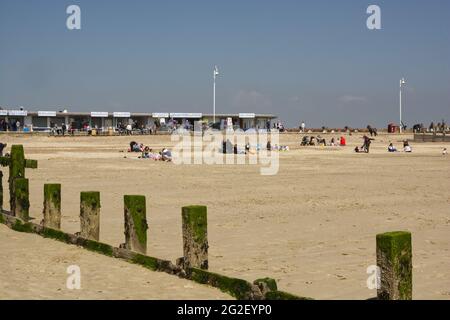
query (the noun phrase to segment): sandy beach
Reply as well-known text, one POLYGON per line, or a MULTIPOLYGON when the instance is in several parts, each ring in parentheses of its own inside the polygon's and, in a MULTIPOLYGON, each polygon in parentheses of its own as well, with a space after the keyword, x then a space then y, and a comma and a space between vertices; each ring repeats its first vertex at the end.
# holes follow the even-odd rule
MULTIPOLYGON (((440 154, 443 147, 450 148, 448 143, 412 143, 413 154, 386 152, 390 140, 400 148, 402 139, 413 137, 381 135, 373 142, 370 154, 355 154, 353 148, 362 144, 361 134, 347 136, 348 147, 300 147, 301 137, 297 134, 281 135, 280 143, 291 146, 289 152, 280 152, 280 166, 278 174, 273 176, 260 176, 259 166, 245 165, 180 165, 137 158, 138 154, 123 153, 132 139, 157 149, 174 146, 169 136, 95 137, 63 137, 0 135, 0 141, 9 145, 4 152, 9 151, 12 144, 24 144, 26 158, 39 160, 39 169, 27 169, 30 186, 31 215, 37 223, 42 219, 43 183, 62 183, 62 230, 73 233, 79 231, 79 195, 81 191, 100 191, 102 203, 100 241, 117 246, 123 242, 123 194, 139 194, 147 196, 148 240, 148 254, 173 261, 182 255, 181 206, 195 204, 207 205, 208 209, 209 262, 211 271, 252 281, 262 277, 274 277, 281 290, 318 299, 367 299, 376 295, 376 291, 366 288, 367 267, 376 263, 375 234, 397 230, 409 230, 413 236, 413 299, 450 299, 450 157, 440 154)), ((51 299, 213 299, 230 297, 217 290, 161 273, 152 272, 137 266, 33 235, 17 233, 0 224, 0 298, 51 299), (84 279, 81 290, 71 291, 65 288, 66 268, 70 265, 80 265, 84 279)), ((5 189, 4 202, 8 209, 7 169, 3 168, 5 189)))

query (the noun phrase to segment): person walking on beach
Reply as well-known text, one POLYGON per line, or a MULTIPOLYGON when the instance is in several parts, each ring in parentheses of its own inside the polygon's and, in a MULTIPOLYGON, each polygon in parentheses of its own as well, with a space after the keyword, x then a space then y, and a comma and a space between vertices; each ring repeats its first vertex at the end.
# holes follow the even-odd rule
POLYGON ((378 135, 377 130, 378 129, 374 128, 370 125, 368 125, 367 128, 369 132, 371 137, 374 136, 376 137, 378 135))

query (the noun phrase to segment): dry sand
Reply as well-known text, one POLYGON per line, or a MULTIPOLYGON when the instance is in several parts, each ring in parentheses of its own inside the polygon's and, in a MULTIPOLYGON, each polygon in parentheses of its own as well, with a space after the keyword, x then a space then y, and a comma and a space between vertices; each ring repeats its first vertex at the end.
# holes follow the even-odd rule
MULTIPOLYGON (((101 241, 115 245, 123 242, 123 194, 144 194, 147 198, 149 227, 148 254, 173 261, 182 255, 181 220, 181 206, 200 203, 208 206, 209 259, 211 271, 250 280, 266 276, 278 279, 279 289, 319 299, 364 299, 375 296, 376 292, 366 287, 366 267, 375 264, 375 234, 395 230, 410 230, 413 234, 414 299, 450 299, 450 156, 441 156, 443 143, 413 143, 414 154, 386 153, 389 140, 400 146, 401 137, 382 135, 373 143, 370 154, 355 154, 352 149, 361 142, 361 135, 348 136, 349 147, 342 148, 299 147, 300 136, 294 134, 281 136, 281 143, 291 146, 291 151, 280 153, 280 170, 276 176, 260 176, 259 166, 241 165, 180 165, 136 159, 137 154, 122 153, 127 147, 131 137, 86 137, 0 136, 0 141, 11 144, 23 144, 28 158, 39 160, 39 169, 26 171, 30 180, 31 214, 38 222, 42 217, 43 183, 63 183, 63 231, 79 232, 79 191, 100 191, 102 204, 101 241)), ((14 232, 0 225, 0 298, 221 298, 226 296, 216 290, 145 269, 50 240, 14 232), (67 292, 65 268, 72 264, 80 265, 87 284, 78 292, 67 292)), ((136 136, 131 138, 156 148, 173 145, 168 136, 136 136)), ((3 169, 5 186, 7 170, 3 169)))

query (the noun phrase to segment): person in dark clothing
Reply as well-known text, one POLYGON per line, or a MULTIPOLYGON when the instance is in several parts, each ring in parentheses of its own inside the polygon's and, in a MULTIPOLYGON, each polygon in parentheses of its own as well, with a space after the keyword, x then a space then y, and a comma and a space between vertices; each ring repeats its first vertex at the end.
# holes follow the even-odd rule
POLYGON ((271 146, 271 141, 269 141, 271 140, 267 141, 267 151, 271 151, 272 147, 271 146))
POLYGON ((234 146, 234 154, 238 154, 238 146, 236 143, 234 146))
POLYGON ((362 147, 363 150, 367 153, 369 153, 371 142, 375 140, 372 138, 367 137, 369 136, 364 135, 363 140, 364 138, 364 143, 362 147))
POLYGON ((227 152, 227 141, 225 140, 223 140, 222 145, 222 150, 225 155, 227 152))
POLYGON ((3 152, 4 148, 8 147, 7 146, 6 142, 5 144, 1 143, 0 144, 0 156, 3 156, 3 152))
POLYGON ((245 146, 245 152, 246 154, 249 153, 250 149, 250 145, 248 142, 245 146))
POLYGON ((228 154, 232 154, 233 152, 233 147, 234 147, 230 140, 228 139, 227 138, 226 145, 226 153, 228 154))
POLYGON ((64 136, 67 129, 66 125, 64 122, 62 125, 62 135, 64 136))
POLYGON ((374 136, 376 137, 378 135, 377 130, 378 129, 374 128, 370 125, 368 125, 367 128, 369 132, 371 137, 374 136))

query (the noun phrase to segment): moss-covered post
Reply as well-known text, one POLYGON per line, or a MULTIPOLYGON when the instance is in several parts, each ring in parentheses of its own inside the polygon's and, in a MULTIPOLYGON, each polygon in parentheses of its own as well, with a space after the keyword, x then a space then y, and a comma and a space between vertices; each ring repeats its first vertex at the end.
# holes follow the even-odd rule
POLYGON ((18 178, 13 180, 14 182, 13 186, 15 191, 14 194, 14 201, 15 205, 14 208, 13 215, 27 222, 29 219, 29 205, 30 207, 29 198, 29 183, 28 179, 22 178, 18 178))
POLYGON ((132 251, 145 254, 147 250, 147 232, 148 226, 146 218, 146 201, 145 196, 133 195, 124 195, 124 214, 125 232, 124 230, 125 238, 125 248, 132 251))
POLYGON ((10 210, 14 215, 16 205, 15 201, 16 199, 14 186, 15 186, 14 180, 20 178, 25 178, 25 168, 29 168, 36 169, 38 165, 37 160, 25 159, 24 150, 22 145, 12 145, 10 155, 9 157, 0 156, 0 165, 4 167, 9 166, 9 176, 8 183, 9 181, 10 199, 10 210))
POLYGON ((377 235, 376 239, 377 253, 377 265, 380 269, 381 275, 381 284, 378 290, 378 299, 383 300, 412 300, 412 254, 411 233, 400 231, 381 234, 377 235))
POLYGON ((10 210, 14 215, 16 211, 16 201, 15 203, 16 198, 15 193, 14 180, 20 178, 25 178, 25 161, 24 150, 22 145, 12 145, 11 148, 9 168, 9 177, 10 199, 10 210))
POLYGON ((187 268, 192 267, 204 269, 208 269, 208 249, 207 226, 207 206, 187 206, 182 208, 182 223, 183 245, 183 252, 184 254, 183 259, 184 267, 187 268))
POLYGON ((100 217, 100 192, 81 192, 80 197, 80 225, 81 229, 80 236, 87 239, 92 240, 98 241, 99 239, 100 225, 99 221, 100 217))
POLYGON ((48 228, 57 229, 61 229, 61 184, 44 184, 44 190, 43 215, 44 217, 43 222, 43 226, 48 228))

